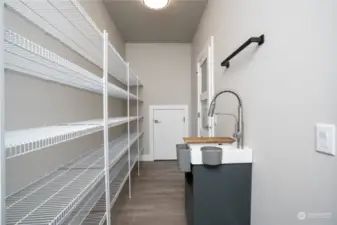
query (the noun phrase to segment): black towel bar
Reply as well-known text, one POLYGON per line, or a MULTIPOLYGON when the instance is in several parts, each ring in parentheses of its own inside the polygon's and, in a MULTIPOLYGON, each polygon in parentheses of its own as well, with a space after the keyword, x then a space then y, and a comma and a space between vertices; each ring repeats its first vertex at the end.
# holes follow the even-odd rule
POLYGON ((252 43, 256 42, 258 45, 262 45, 264 42, 265 41, 264 34, 260 35, 262 36, 256 37, 252 37, 250 38, 236 50, 221 63, 221 66, 225 66, 225 67, 229 68, 230 64, 230 60, 233 58, 244 49, 252 43))

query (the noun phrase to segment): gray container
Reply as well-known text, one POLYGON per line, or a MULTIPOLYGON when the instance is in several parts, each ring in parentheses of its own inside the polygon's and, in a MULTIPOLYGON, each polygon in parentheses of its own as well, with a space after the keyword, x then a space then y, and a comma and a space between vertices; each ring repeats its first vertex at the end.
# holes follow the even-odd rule
POLYGON ((188 145, 186 144, 178 144, 176 145, 177 157, 178 167, 181 172, 191 172, 191 153, 188 145))
POLYGON ((221 165, 222 163, 222 149, 218 147, 210 146, 206 146, 201 148, 202 154, 202 158, 203 164, 208 165, 214 166, 221 165))

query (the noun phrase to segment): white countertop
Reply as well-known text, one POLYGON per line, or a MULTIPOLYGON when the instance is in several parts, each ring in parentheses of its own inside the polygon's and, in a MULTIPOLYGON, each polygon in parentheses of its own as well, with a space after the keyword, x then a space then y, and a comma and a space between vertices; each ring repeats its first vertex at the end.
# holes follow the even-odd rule
POLYGON ((203 164, 202 160, 202 156, 201 147, 208 146, 214 146, 222 148, 223 152, 222 153, 222 164, 234 164, 247 163, 251 163, 253 162, 252 153, 252 149, 246 147, 243 149, 237 149, 237 144, 236 142, 232 144, 188 144, 191 150, 191 164, 196 165, 201 165, 203 164))

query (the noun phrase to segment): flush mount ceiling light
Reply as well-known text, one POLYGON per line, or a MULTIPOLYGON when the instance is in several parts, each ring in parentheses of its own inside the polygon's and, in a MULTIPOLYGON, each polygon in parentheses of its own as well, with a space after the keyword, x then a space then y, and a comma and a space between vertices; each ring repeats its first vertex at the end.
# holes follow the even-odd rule
POLYGON ((168 5, 169 1, 170 0, 142 0, 143 2, 148 8, 156 10, 162 9, 166 7, 168 5))

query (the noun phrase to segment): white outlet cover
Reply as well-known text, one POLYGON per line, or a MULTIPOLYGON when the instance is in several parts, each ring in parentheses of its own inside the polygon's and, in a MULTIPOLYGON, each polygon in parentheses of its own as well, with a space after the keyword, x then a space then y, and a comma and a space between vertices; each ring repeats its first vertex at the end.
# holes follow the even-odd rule
POLYGON ((335 144, 335 125, 321 124, 317 124, 316 127, 316 151, 335 156, 336 155, 335 144))

